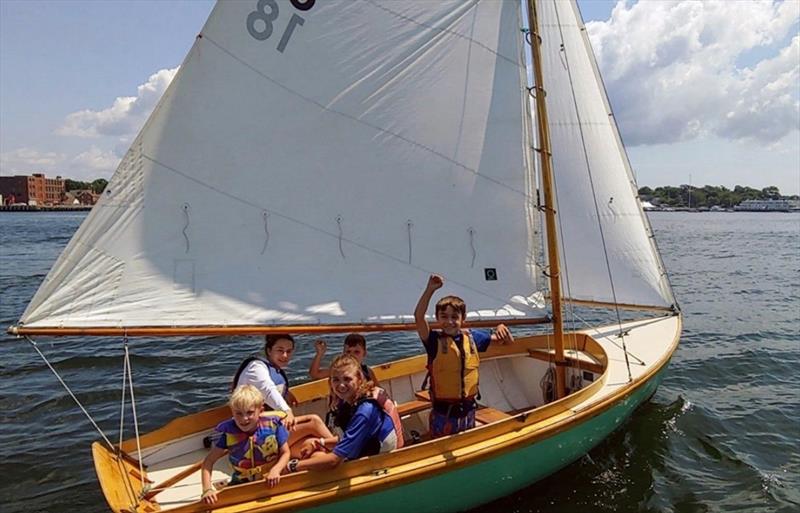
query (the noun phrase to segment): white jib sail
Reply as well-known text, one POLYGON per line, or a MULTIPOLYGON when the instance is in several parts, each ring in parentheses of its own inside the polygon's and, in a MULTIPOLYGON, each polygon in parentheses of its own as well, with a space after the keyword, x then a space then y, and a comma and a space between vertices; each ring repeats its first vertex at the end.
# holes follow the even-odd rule
POLYGON ((446 276, 445 292, 464 297, 472 319, 529 316, 534 313, 536 216, 524 136, 525 75, 518 1, 377 1, 249 0, 218 3, 174 80, 121 163, 104 194, 54 266, 20 320, 26 327, 230 326, 260 324, 407 322, 431 271, 446 276))
POLYGON ((583 300, 666 307, 675 302, 661 261, 651 237, 650 229, 636 195, 636 187, 576 3, 563 0, 544 0, 536 3, 542 40, 542 63, 551 141, 559 228, 563 291, 565 296, 583 300))

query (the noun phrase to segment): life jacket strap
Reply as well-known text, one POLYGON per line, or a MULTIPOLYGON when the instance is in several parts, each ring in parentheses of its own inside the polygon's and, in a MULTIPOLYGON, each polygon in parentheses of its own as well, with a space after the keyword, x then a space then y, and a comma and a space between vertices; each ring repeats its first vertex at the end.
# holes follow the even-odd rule
POLYGON ((243 468, 233 465, 233 467, 239 475, 240 479, 250 479, 254 477, 262 475, 270 471, 272 461, 255 467, 249 468, 243 468))

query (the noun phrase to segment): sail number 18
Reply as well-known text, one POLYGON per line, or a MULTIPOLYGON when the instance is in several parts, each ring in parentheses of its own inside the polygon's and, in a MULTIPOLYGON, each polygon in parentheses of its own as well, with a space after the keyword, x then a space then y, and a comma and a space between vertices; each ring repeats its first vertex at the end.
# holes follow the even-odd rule
MULTIPOLYGON (((250 35, 257 40, 261 41, 266 40, 273 34, 273 24, 277 19, 279 15, 279 7, 276 0, 258 0, 255 10, 249 13, 246 23, 247 29, 250 35)), ((304 24, 305 19, 294 12, 286 26, 278 44, 277 49, 279 52, 283 53, 287 45, 296 26, 304 24)), ((299 11, 309 11, 314 5, 316 0, 291 0, 291 4, 299 11)))

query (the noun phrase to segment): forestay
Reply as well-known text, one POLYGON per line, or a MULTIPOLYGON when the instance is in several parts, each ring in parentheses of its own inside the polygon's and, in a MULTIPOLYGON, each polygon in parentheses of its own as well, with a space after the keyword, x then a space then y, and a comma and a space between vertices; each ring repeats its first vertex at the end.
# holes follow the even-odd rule
POLYGON ((125 156, 102 197, 52 269, 21 319, 26 327, 232 326, 257 324, 378 323, 408 320, 429 272, 443 273, 447 280, 447 292, 463 296, 474 319, 531 316, 535 308, 537 216, 523 109, 527 102, 519 1, 299 1, 249 0, 218 3, 169 88, 125 156))
POLYGON ((636 195, 636 187, 629 165, 577 6, 575 1, 537 1, 542 41, 542 63, 551 141, 559 228, 562 274, 567 277, 562 283, 565 296, 583 300, 646 306, 669 307, 674 300, 662 263, 652 240, 650 229, 636 195))

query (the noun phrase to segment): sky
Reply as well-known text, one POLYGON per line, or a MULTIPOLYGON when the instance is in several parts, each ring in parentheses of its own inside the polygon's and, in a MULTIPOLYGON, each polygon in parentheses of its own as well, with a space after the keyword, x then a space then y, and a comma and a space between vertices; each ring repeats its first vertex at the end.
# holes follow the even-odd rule
MULTIPOLYGON (((619 127, 640 186, 681 185, 778 186, 783 194, 800 194, 800 0, 578 0, 619 127)), ((0 0, 0 176, 39 172, 78 180, 109 179, 124 153, 171 80, 213 7, 213 0, 0 0)))

